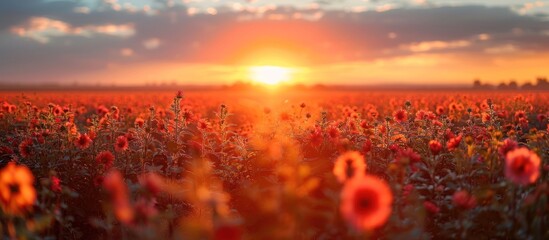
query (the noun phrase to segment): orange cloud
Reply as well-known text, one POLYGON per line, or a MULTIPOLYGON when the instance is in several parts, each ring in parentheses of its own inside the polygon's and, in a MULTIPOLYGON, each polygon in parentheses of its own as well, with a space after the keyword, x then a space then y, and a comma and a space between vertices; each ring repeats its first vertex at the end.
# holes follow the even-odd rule
POLYGON ((134 35, 135 31, 133 25, 129 24, 123 25, 105 24, 107 25, 91 25, 79 27, 74 27, 67 23, 62 21, 43 17, 32 17, 24 25, 12 27, 11 32, 21 37, 31 39, 41 43, 49 43, 52 37, 69 36, 84 36, 88 37, 92 35, 99 34, 121 37, 128 37, 134 35))
POLYGON ((457 48, 466 47, 471 45, 471 42, 466 40, 460 40, 458 41, 430 41, 415 43, 407 45, 401 46, 402 49, 404 49, 408 50, 412 52, 425 52, 433 50, 450 49, 457 48))

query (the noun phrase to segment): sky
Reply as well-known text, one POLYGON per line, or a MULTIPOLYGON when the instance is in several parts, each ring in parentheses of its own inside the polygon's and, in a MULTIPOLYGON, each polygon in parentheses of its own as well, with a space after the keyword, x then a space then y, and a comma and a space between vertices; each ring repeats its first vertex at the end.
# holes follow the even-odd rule
POLYGON ((237 81, 258 81, 249 72, 256 66, 275 66, 289 70, 288 83, 305 84, 370 85, 375 84, 470 84, 476 79, 493 84, 514 80, 520 83, 532 81, 537 77, 549 76, 549 1, 503 0, 232 0, 0 0, 0 84, 132 85, 153 84, 231 84, 237 81))

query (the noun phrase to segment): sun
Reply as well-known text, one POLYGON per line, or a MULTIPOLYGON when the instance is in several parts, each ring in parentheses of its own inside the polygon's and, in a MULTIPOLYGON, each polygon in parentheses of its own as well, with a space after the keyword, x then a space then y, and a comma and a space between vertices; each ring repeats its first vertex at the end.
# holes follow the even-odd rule
POLYGON ((289 68, 277 66, 254 66, 249 68, 250 79, 257 82, 270 85, 274 85, 290 80, 292 76, 292 70, 289 68))

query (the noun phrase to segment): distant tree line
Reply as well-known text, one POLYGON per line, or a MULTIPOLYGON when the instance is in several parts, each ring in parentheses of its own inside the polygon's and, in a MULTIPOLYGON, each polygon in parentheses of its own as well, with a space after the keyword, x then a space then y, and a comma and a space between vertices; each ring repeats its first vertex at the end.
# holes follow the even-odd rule
POLYGON ((527 82, 522 85, 520 85, 514 80, 512 80, 508 83, 502 82, 497 85, 488 84, 486 83, 482 83, 479 79, 475 79, 473 83, 473 88, 476 89, 482 89, 489 90, 487 89, 510 90, 549 90, 549 82, 547 78, 545 77, 538 77, 535 84, 531 83, 532 82, 527 82))

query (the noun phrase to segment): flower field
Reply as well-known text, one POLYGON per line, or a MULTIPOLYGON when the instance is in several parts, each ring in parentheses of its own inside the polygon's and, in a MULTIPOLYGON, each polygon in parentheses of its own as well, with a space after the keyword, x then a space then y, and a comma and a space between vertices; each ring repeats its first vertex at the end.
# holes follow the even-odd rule
POLYGON ((282 93, 273 91, 243 92, 212 91, 181 92, 5 92, 0 95, 0 230, 4 238, 25 239, 383 239, 549 239, 549 141, 548 134, 549 94, 510 92, 344 92, 319 91, 282 93))

